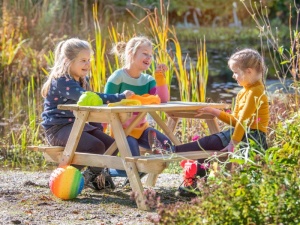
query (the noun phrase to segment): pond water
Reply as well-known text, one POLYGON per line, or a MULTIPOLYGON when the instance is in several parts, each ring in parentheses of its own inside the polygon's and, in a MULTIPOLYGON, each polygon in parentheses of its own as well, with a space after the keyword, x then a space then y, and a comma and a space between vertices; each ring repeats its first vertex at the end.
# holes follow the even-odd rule
MULTIPOLYGON (((207 87, 206 96, 207 102, 221 102, 232 103, 233 99, 237 96, 236 95, 241 88, 236 82, 224 82, 214 81, 212 82, 208 82, 207 87)), ((269 96, 273 94, 278 90, 282 90, 285 93, 290 92, 288 93, 293 93, 293 89, 289 86, 293 83, 292 80, 288 80, 283 84, 279 82, 279 80, 272 79, 266 81, 266 89, 269 96)), ((172 101, 176 101, 180 100, 180 98, 178 86, 172 84, 171 89, 171 99, 172 101)))

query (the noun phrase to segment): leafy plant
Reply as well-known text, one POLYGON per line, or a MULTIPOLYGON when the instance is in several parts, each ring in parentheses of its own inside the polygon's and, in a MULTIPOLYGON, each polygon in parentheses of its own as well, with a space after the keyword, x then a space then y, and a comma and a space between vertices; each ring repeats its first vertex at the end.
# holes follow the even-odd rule
POLYGON ((158 217, 151 219, 157 224, 254 224, 297 224, 300 222, 298 216, 299 198, 300 192, 298 187, 300 183, 299 174, 299 164, 284 164, 271 161, 268 164, 262 157, 256 157, 255 164, 246 164, 240 167, 236 168, 230 176, 223 176, 220 174, 216 174, 216 179, 209 180, 200 184, 200 195, 195 199, 190 202, 172 204, 170 205, 158 204, 158 217))

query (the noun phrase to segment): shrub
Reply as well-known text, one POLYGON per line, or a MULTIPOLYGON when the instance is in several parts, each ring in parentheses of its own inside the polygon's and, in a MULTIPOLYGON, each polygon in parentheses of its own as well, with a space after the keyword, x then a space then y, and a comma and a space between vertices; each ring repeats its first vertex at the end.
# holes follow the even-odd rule
MULTIPOLYGON (((267 150, 265 159, 259 156, 255 156, 255 164, 249 164, 239 167, 229 176, 225 177, 220 174, 216 176, 216 180, 210 180, 201 187, 199 196, 190 202, 178 203, 167 206, 163 204, 158 204, 158 218, 151 220, 157 224, 299 224, 300 220, 298 215, 299 211, 300 198, 300 192, 299 188, 300 182, 300 165, 298 161, 296 164, 284 163, 272 157, 273 153, 273 149, 267 150)), ((299 157, 295 156, 295 160, 299 157)))
POLYGON ((274 125, 274 135, 272 141, 272 147, 264 152, 254 151, 255 146, 250 146, 251 150, 248 160, 243 157, 236 155, 235 159, 231 159, 231 162, 239 163, 241 165, 234 165, 232 173, 216 172, 214 179, 208 179, 206 183, 201 180, 198 184, 199 190, 198 197, 189 202, 179 202, 169 205, 165 205, 159 202, 157 210, 159 216, 150 220, 156 224, 283 224, 299 224, 300 188, 300 161, 299 157, 300 153, 299 137, 300 129, 300 112, 289 112, 283 121, 279 121, 277 125, 274 125))

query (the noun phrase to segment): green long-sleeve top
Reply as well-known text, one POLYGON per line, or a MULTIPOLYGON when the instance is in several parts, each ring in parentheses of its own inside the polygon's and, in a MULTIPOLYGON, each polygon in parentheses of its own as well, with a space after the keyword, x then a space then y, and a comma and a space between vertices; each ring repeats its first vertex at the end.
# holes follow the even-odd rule
POLYGON ((251 85, 243 87, 237 95, 233 113, 231 114, 227 113, 223 111, 220 114, 219 119, 224 122, 235 127, 234 132, 232 136, 232 140, 237 142, 241 141, 247 129, 258 129, 266 133, 268 125, 269 119, 269 109, 268 98, 265 92, 265 88, 261 81, 257 81, 257 82, 251 85))

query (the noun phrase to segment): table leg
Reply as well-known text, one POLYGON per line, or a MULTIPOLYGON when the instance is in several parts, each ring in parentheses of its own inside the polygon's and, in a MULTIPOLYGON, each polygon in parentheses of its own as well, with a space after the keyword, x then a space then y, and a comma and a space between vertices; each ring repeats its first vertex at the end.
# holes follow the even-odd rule
POLYGON ((82 131, 84 127, 89 114, 89 112, 85 111, 79 111, 74 114, 76 114, 75 121, 74 123, 69 137, 65 148, 62 156, 61 161, 59 165, 60 167, 63 166, 70 165, 71 163, 78 144, 79 140, 81 136, 82 131))
POLYGON ((214 134, 220 132, 219 126, 218 125, 217 118, 215 117, 212 119, 207 119, 205 120, 207 124, 211 134, 214 134))
MULTIPOLYGON (((146 204, 146 198, 143 193, 144 189, 142 185, 136 165, 134 162, 125 162, 125 159, 123 162, 132 190, 137 194, 136 202, 139 209, 145 210, 149 210, 150 208, 146 204)), ((117 114, 113 113, 109 115, 110 121, 111 126, 113 130, 115 139, 116 142, 122 158, 132 156, 127 140, 126 136, 124 131, 120 120, 117 114)))
POLYGON ((159 175, 160 174, 157 174, 149 173, 146 180, 145 185, 150 187, 154 187, 156 183, 157 179, 159 175))
POLYGON ((173 133, 172 129, 171 131, 170 129, 164 122, 159 115, 155 112, 149 112, 149 113, 151 116, 156 122, 159 126, 170 139, 175 145, 180 145, 181 143, 176 137, 173 133))
POLYGON ((179 120, 179 118, 176 118, 168 116, 167 126, 168 126, 170 130, 174 133, 174 132, 179 120))
MULTIPOLYGON (((164 121, 161 118, 156 112, 149 112, 149 113, 159 126, 170 139, 175 145, 180 145, 181 143, 176 137, 173 132, 178 121, 178 120, 176 117, 177 120, 172 119, 174 120, 168 124, 172 126, 170 126, 166 125, 164 121)), ((158 174, 153 174, 149 173, 146 182, 147 187, 148 186, 155 186, 156 181, 158 177, 158 174)))
MULTIPOLYGON (((130 125, 131 126, 127 127, 124 131, 125 135, 128 136, 128 135, 138 123, 147 113, 145 112, 141 112, 130 125)), ((117 145, 115 141, 106 151, 104 154, 105 155, 112 155, 117 148, 117 145)), ((120 120, 121 121, 120 117, 118 117, 120 120)), ((117 114, 116 116, 118 116, 117 114)))

